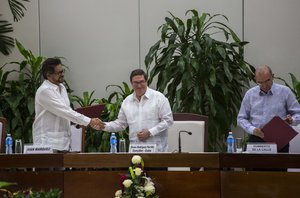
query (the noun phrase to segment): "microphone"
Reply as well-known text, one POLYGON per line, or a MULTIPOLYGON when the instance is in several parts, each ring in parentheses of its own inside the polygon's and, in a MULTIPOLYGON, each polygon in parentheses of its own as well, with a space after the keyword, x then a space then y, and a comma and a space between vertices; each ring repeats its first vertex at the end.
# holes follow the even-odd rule
POLYGON ((178 152, 181 153, 181 135, 179 135, 183 132, 186 133, 190 135, 192 135, 192 132, 183 130, 180 130, 179 132, 178 145, 178 152))

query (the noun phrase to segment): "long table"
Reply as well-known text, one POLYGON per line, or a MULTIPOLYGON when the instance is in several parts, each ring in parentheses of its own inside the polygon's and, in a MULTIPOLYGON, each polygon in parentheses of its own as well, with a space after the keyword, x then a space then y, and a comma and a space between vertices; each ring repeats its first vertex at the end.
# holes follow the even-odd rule
MULTIPOLYGON (((217 197, 231 198, 238 197, 300 197, 300 173, 296 172, 276 171, 277 168, 300 168, 300 154, 238 154, 216 153, 162 153, 160 154, 140 154, 144 161, 147 175, 154 179, 157 193, 161 197, 208 197, 212 198, 217 197), (173 172, 167 169, 173 166, 173 172), (260 170, 264 168, 273 169, 271 170, 260 170), (189 169, 181 167, 188 167, 189 169)), ((120 188, 119 178, 120 174, 127 173, 133 154, 78 153, 69 153, 67 154, 28 154, 0 155, 0 181, 18 182, 18 185, 10 188, 10 190, 15 190, 31 188, 35 190, 55 188, 60 188, 63 192, 63 196, 67 198, 86 197, 114 197, 114 192, 120 188)))

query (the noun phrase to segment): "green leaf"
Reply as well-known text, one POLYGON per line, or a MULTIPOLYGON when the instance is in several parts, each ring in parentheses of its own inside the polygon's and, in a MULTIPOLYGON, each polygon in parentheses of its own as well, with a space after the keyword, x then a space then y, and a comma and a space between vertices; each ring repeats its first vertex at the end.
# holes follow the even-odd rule
POLYGON ((14 21, 19 21, 24 15, 24 10, 26 10, 26 8, 21 2, 21 1, 25 2, 29 2, 29 0, 8 0, 9 6, 14 18, 14 21))
MULTIPOLYGON (((14 46, 14 39, 11 37, 4 34, 6 34, 14 31, 13 30, 12 24, 7 21, 3 20, 0 20, 0 52, 5 55, 9 55, 10 54, 12 49, 14 46)), ((1 13, 0 16, 1 18, 1 13)))
POLYGON ((228 78, 229 82, 231 82, 233 78, 231 73, 229 69, 229 65, 228 62, 224 62, 223 64, 225 73, 227 78, 228 78))
POLYGON ((219 46, 217 46, 217 50, 223 59, 226 59, 226 52, 223 47, 219 46))
POLYGON ((17 183, 8 182, 0 181, 0 188, 11 186, 13 185, 17 185, 17 183))
POLYGON ((209 78, 211 83, 213 87, 216 85, 216 78, 215 69, 212 67, 211 66, 210 74, 209 78))

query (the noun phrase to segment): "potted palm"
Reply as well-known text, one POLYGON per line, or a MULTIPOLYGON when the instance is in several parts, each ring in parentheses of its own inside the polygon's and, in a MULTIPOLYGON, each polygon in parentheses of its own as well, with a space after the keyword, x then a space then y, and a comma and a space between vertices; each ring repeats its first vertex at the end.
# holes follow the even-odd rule
POLYGON ((149 84, 155 79, 157 79, 156 88, 160 91, 166 93, 174 112, 188 112, 201 114, 209 116, 209 150, 215 151, 224 149, 224 141, 225 135, 230 129, 232 124, 236 124, 236 118, 242 98, 243 89, 248 86, 253 76, 254 68, 244 61, 243 52, 243 46, 248 43, 240 40, 234 31, 221 21, 228 21, 227 17, 219 14, 213 15, 206 13, 199 15, 196 10, 187 10, 186 15, 192 15, 185 22, 179 18, 170 13, 171 17, 165 17, 165 23, 160 26, 161 38, 150 49, 145 58, 145 63, 149 76, 149 84), (220 38, 222 39, 216 39, 216 34, 220 38))

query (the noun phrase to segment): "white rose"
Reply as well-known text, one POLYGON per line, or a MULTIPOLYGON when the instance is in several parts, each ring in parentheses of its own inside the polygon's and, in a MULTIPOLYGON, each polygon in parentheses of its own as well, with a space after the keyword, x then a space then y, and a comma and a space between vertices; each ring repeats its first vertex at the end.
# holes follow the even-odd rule
POLYGON ((142 169, 140 168, 136 168, 134 169, 135 173, 136 176, 140 176, 142 172, 142 169))
POLYGON ((139 155, 135 155, 131 158, 133 159, 131 160, 133 164, 140 164, 141 163, 141 159, 142 159, 139 155))
POLYGON ((144 185, 144 189, 146 192, 150 192, 152 195, 155 191, 155 187, 153 185, 149 184, 148 183, 145 187, 144 185))
POLYGON ((122 190, 117 190, 115 194, 115 197, 121 197, 122 195, 122 190))
POLYGON ((123 185, 127 188, 129 188, 133 182, 129 179, 127 179, 123 181, 123 185))

